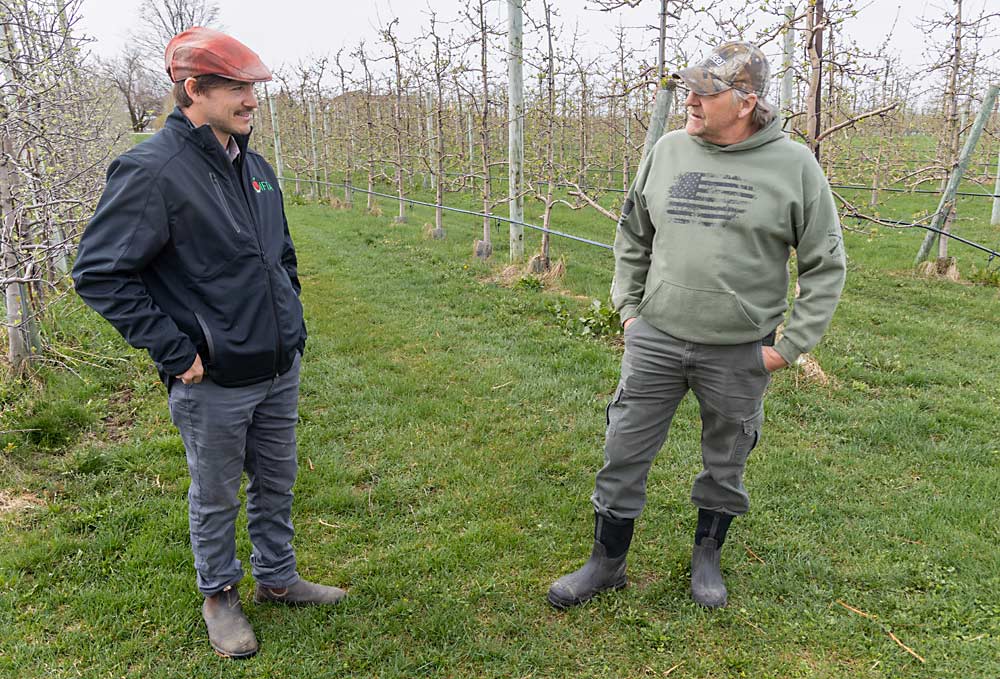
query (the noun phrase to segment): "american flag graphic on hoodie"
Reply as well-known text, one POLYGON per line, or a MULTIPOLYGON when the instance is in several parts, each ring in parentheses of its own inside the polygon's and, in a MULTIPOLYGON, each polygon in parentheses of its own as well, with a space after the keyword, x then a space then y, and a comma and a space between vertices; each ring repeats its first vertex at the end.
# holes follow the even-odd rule
POLYGON ((726 226, 728 222, 744 214, 755 196, 754 187, 735 175, 721 175, 703 172, 687 172, 679 176, 669 191, 666 213, 675 222, 681 224, 698 224, 705 227, 726 226))

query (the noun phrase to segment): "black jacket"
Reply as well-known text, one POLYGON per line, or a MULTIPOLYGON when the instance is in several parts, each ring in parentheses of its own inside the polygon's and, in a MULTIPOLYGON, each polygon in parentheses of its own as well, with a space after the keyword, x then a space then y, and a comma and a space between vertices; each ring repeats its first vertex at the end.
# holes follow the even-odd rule
POLYGON ((114 326, 132 346, 147 349, 166 384, 189 368, 199 353, 210 377, 223 386, 241 386, 267 380, 290 369, 296 350, 303 350, 306 337, 295 253, 289 234, 277 179, 265 159, 247 148, 248 136, 235 136, 241 152, 233 164, 208 125, 196 127, 176 108, 161 131, 116 159, 109 167, 105 191, 81 240, 72 275, 79 295, 114 326))

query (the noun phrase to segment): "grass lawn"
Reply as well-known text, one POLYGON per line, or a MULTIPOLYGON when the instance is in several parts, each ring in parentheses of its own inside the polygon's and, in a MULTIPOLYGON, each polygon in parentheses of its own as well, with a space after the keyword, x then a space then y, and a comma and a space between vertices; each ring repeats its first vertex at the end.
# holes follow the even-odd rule
MULTIPOLYGON (((585 309, 589 297, 606 298, 612 262, 606 251, 556 240, 553 254, 564 257, 569 272, 558 285, 502 287, 488 280, 505 258, 506 228, 496 230, 497 260, 493 270, 470 257, 477 219, 446 216, 447 240, 429 241, 421 235, 431 212, 415 208, 407 225, 390 225, 393 205, 383 201, 384 218, 308 205, 289 207, 310 331, 301 390, 300 471, 294 513, 300 570, 305 577, 350 588, 350 600, 334 610, 294 610, 246 604, 263 649, 255 659, 236 663, 215 658, 204 634, 187 535, 187 475, 180 438, 169 422, 164 393, 145 357, 127 348, 109 327, 71 299, 51 318, 54 342, 76 373, 47 369, 26 393, 4 381, 0 500, 0 677, 669 677, 860 677, 991 678, 1000 676, 999 420, 997 289, 917 279, 910 266, 923 232, 883 230, 847 234, 850 279, 833 327, 814 355, 832 380, 823 386, 790 369, 776 375, 767 399, 765 433, 748 466, 751 513, 734 524, 722 559, 731 596, 728 609, 708 612, 689 601, 687 570, 696 515, 687 498, 699 461, 697 410, 686 399, 649 479, 649 506, 638 524, 630 562, 631 587, 576 610, 558 613, 544 601, 548 584, 587 557, 593 531, 589 495, 602 458, 604 408, 617 379, 619 346, 563 333, 550 308, 555 300, 585 309)), ((615 225, 594 215, 561 211, 553 226, 610 243, 615 225)), ((955 226, 965 236, 994 245, 1000 233, 988 225, 988 201, 979 201, 955 226)), ((963 269, 986 258, 953 244, 963 269)), ((240 527, 239 554, 248 562, 249 540, 240 527)), ((892 214, 905 217, 920 208, 901 202, 892 214)))

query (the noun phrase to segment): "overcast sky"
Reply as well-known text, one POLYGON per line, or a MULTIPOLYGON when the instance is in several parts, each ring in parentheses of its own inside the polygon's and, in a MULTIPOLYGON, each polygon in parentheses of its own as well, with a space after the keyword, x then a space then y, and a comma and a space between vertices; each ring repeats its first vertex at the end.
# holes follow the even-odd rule
MULTIPOLYGON (((428 22, 428 8, 433 8, 441 21, 457 18, 465 2, 456 0, 220 0, 221 19, 228 31, 257 51, 269 66, 276 68, 318 55, 333 54, 341 47, 353 48, 361 38, 377 43, 377 27, 399 16, 398 34, 403 40, 415 37, 428 22)), ((939 16, 946 0, 858 0, 855 5, 861 9, 857 18, 848 24, 846 34, 861 46, 873 49, 881 42, 892 23, 899 17, 889 48, 901 56, 907 65, 916 66, 925 62, 926 36, 913 25, 922 15, 939 16)), ((582 0, 552 0, 567 36, 578 21, 583 49, 593 50, 595 55, 613 46, 612 28, 618 24, 637 27, 655 24, 660 2, 645 0, 639 8, 619 10, 611 14, 585 9, 589 3, 582 0)), ((138 22, 140 0, 82 0, 80 30, 97 40, 90 48, 99 55, 111 55, 120 49, 131 27, 138 22)), ((506 2, 493 2, 490 13, 493 20, 505 28, 506 2)), ((1000 0, 966 0, 966 16, 976 13, 981 7, 1000 0)), ((655 61, 655 51, 646 40, 637 39, 637 47, 649 51, 648 60, 655 61)), ((526 0, 528 12, 538 12, 541 3, 536 0, 526 0)), ((637 31, 636 35, 654 39, 654 31, 637 31)))

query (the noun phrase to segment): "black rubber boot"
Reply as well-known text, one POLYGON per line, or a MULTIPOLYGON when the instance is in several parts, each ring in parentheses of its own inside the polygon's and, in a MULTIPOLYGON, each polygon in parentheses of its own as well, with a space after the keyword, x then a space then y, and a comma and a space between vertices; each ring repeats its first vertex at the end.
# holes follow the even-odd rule
POLYGON ((695 602, 705 607, 714 608, 724 607, 727 602, 727 591, 721 574, 720 563, 721 548, 733 516, 699 509, 697 526, 691 562, 691 593, 695 602))
POLYGON ((595 538, 591 555, 588 561, 578 570, 560 578, 550 586, 547 598, 550 604, 559 609, 563 609, 586 602, 602 591, 623 589, 627 584, 626 569, 626 557, 633 533, 634 520, 616 520, 595 514, 595 538))

